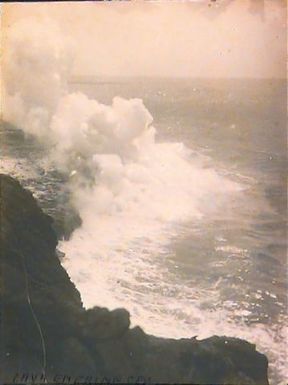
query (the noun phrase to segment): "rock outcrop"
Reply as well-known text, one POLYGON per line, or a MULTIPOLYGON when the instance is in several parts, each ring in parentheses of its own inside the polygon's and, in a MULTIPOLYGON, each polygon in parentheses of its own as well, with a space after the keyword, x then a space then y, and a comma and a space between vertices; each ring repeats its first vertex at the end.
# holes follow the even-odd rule
POLYGON ((17 181, 7 175, 0 175, 1 277, 1 364, 0 383, 41 383, 45 382, 52 383, 97 383, 101 382, 144 383, 235 384, 268 384, 267 375, 267 360, 264 355, 256 351, 255 346, 240 339, 216 336, 200 341, 194 338, 177 340, 159 338, 147 335, 140 327, 130 328, 129 313, 124 309, 109 310, 97 307, 86 311, 82 305, 80 295, 61 264, 56 254, 57 238, 52 228, 51 218, 43 213, 30 192, 23 189, 17 181))

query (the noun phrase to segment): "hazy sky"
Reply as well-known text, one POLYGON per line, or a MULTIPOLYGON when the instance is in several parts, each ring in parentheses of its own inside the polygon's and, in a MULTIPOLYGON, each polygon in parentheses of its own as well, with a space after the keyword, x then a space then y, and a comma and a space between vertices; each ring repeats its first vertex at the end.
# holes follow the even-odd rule
POLYGON ((59 22, 63 33, 68 33, 75 43, 76 55, 73 73, 86 75, 139 76, 229 77, 286 77, 286 0, 218 0, 214 2, 203 0, 176 2, 172 1, 160 2, 151 2, 137 1, 129 2, 35 3, 4 4, 4 25, 10 25, 22 18, 32 17, 40 19, 48 16, 59 22))

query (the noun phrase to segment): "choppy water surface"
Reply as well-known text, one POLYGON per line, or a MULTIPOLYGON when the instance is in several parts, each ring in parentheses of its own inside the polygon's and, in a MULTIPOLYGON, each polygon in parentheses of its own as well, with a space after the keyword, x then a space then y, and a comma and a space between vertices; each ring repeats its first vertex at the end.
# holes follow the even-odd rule
MULTIPOLYGON (((59 247, 67 253, 63 264, 79 289, 86 306, 103 305, 110 307, 125 306, 130 311, 133 324, 138 324, 151 334, 179 337, 196 335, 200 338, 214 334, 239 336, 257 344, 257 348, 269 356, 271 384, 285 383, 287 320, 286 217, 286 151, 285 102, 286 84, 280 81, 232 80, 222 81, 102 79, 96 82, 75 82, 70 84, 72 90, 79 90, 103 103, 110 103, 115 95, 127 98, 141 97, 153 117, 156 130, 157 151, 144 153, 140 163, 141 167, 125 169, 129 174, 129 184, 111 190, 117 198, 113 210, 99 211, 99 202, 95 203, 102 190, 91 196, 82 212, 85 220, 81 228, 75 231, 69 241, 62 241, 59 247)), ((69 195, 68 176, 61 176, 48 161, 48 151, 33 138, 26 138, 12 127, 6 124, 1 126, 1 169, 21 179, 26 186, 34 191, 44 209, 54 216, 65 209, 69 195)), ((109 182, 114 183, 118 165, 112 162, 109 182)), ((107 200, 106 195, 100 201, 102 207, 107 200)))

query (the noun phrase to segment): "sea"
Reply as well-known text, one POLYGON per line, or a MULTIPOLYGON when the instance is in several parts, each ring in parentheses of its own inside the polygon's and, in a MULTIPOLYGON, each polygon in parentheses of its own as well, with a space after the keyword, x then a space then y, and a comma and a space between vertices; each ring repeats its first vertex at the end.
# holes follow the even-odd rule
MULTIPOLYGON (((2 121, 0 129, 0 171, 16 177, 36 196, 42 208, 53 217, 64 215, 68 205, 78 211, 82 221, 70 236, 59 240, 58 249, 66 255, 60 260, 80 292, 85 307, 104 306, 110 309, 124 307, 131 313, 131 326, 138 325, 148 334, 173 338, 194 337, 200 339, 215 335, 240 337, 254 343, 259 351, 267 355, 269 362, 269 378, 272 385, 284 385, 288 381, 287 348, 287 180, 286 81, 273 79, 183 79, 149 78, 83 78, 70 79, 69 92, 82 94, 105 105, 113 103, 121 118, 119 124, 114 122, 113 134, 118 140, 107 144, 107 132, 105 146, 95 150, 93 157, 98 166, 90 186, 86 182, 70 183, 79 171, 76 166, 66 174, 51 161, 50 150, 36 136, 24 134, 21 128, 2 121), (141 156, 129 158, 117 156, 129 150, 125 146, 142 118, 141 114, 130 117, 131 111, 120 101, 134 98, 138 100, 134 107, 137 111, 140 99, 153 119, 155 145, 141 143, 141 156)), ((113 125, 105 122, 104 129, 109 130, 113 125)), ((93 124, 101 134, 100 122, 93 124)))

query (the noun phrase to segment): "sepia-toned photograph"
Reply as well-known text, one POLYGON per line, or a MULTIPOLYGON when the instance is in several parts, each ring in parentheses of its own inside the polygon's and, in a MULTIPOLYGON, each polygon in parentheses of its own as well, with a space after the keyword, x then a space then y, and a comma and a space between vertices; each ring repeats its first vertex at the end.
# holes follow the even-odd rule
POLYGON ((287 0, 144 0, 116 1, 1 2, 1 63, 0 177, 1 337, 0 384, 127 384, 286 385, 288 380, 287 245, 287 0))

